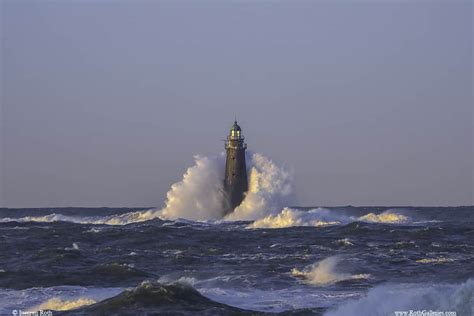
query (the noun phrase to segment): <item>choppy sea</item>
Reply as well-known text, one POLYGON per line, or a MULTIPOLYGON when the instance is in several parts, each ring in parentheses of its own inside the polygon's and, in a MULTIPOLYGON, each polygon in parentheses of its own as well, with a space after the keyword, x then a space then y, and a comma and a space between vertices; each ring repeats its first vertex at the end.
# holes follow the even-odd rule
POLYGON ((0 315, 12 315, 13 311, 55 310, 54 315, 101 315, 204 314, 213 315, 275 313, 298 315, 395 315, 396 311, 431 311, 454 312, 458 315, 474 315, 474 206, 462 207, 406 207, 400 208, 378 207, 286 208, 273 216, 247 221, 165 219, 147 216, 151 211, 147 209, 103 208, 0 209, 0 315))

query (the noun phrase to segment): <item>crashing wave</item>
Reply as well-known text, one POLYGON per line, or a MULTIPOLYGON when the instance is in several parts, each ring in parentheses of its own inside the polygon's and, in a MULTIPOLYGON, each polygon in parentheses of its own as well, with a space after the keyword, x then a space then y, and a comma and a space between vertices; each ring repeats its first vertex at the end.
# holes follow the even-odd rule
POLYGON ((212 158, 195 156, 195 165, 187 169, 181 181, 173 184, 167 194, 166 206, 161 211, 157 211, 152 215, 167 219, 174 219, 183 218, 191 220, 203 220, 218 219, 222 218, 222 210, 224 193, 223 192, 223 175, 225 163, 225 157, 221 155, 212 158))
POLYGON ((409 218, 407 216, 400 214, 396 213, 391 210, 389 210, 379 214, 370 213, 360 217, 359 218, 358 220, 361 221, 371 223, 381 223, 400 224, 409 222, 409 218))
POLYGON ((370 213, 360 217, 355 217, 339 214, 336 210, 332 210, 321 208, 313 209, 306 211, 294 209, 286 207, 280 213, 273 215, 269 215, 263 218, 257 220, 248 226, 250 228, 282 228, 298 226, 306 226, 319 227, 331 225, 337 225, 346 224, 357 221, 371 223, 396 224, 402 224, 407 223, 411 220, 407 216, 396 213, 391 210, 378 214, 370 213))
MULTIPOLYGON (((223 185, 225 161, 225 156, 222 154, 215 157, 207 157, 195 156, 195 165, 187 169, 182 180, 172 185, 168 192, 165 207, 161 209, 152 209, 102 217, 89 217, 71 216, 60 214, 51 214, 44 216, 32 216, 20 218, 6 218, 0 219, 1 222, 54 222, 61 221, 85 224, 122 225, 147 221, 157 218, 168 220, 184 219, 198 221, 216 220, 222 219, 223 203, 223 185)), ((292 173, 278 166, 269 159, 258 153, 249 154, 247 158, 249 169, 249 190, 240 206, 236 208, 234 212, 228 215, 224 220, 254 220, 274 213, 292 201, 292 173)))
MULTIPOLYGON (((196 157, 196 164, 187 170, 182 181, 173 185, 167 195, 167 200, 165 208, 158 212, 161 219, 173 219, 182 218, 194 220, 209 220, 222 219, 223 193, 223 185, 225 158, 223 154, 215 158, 196 157)), ((278 166, 269 159, 259 153, 248 154, 247 161, 249 161, 249 189, 242 203, 234 211, 223 219, 228 220, 253 220, 279 210, 284 205, 291 201, 292 193, 292 176, 290 172, 278 166)))
POLYGON ((293 200, 293 176, 291 172, 277 165, 273 161, 260 154, 256 153, 251 155, 251 167, 249 173, 249 190, 246 194, 245 198, 241 204, 231 213, 224 219, 228 220, 255 220, 274 213, 286 205, 289 205, 293 200))
POLYGON ((322 260, 305 268, 302 271, 295 268, 291 269, 291 274, 296 277, 300 277, 304 279, 305 282, 314 285, 326 285, 346 280, 366 279, 371 276, 368 274, 361 274, 353 275, 346 273, 336 272, 335 269, 336 266, 341 259, 337 257, 333 256, 322 260))
POLYGON ((456 315, 472 315, 474 308, 474 279, 470 279, 465 282, 457 285, 443 284, 430 285, 424 284, 390 284, 378 286, 370 290, 364 298, 358 300, 350 301, 324 314, 326 316, 338 316, 361 315, 373 316, 384 315, 393 315, 395 311, 408 311, 412 310, 427 311, 456 311, 456 315))
POLYGON ((320 208, 310 210, 306 211, 298 210, 286 207, 279 214, 273 215, 269 215, 255 221, 248 226, 251 228, 281 228, 299 226, 312 226, 316 227, 332 225, 336 225, 350 221, 349 217, 340 216, 329 210, 320 208))
POLYGON ((29 309, 29 312, 35 312, 43 310, 65 311, 97 303, 95 300, 88 298, 83 298, 73 299, 69 300, 56 297, 54 297, 39 305, 33 308, 29 309))
POLYGON ((0 222, 16 221, 21 222, 53 222, 62 221, 85 224, 123 225, 142 222, 158 218, 164 220, 172 220, 183 219, 195 221, 223 220, 230 221, 255 221, 248 227, 253 228, 279 228, 299 226, 309 226, 318 227, 345 224, 357 221, 372 223, 401 224, 410 222, 409 218, 392 210, 386 211, 380 214, 369 213, 358 218, 340 214, 333 210, 318 208, 306 211, 285 207, 291 203, 293 198, 292 173, 276 164, 265 156, 257 153, 247 153, 249 181, 249 189, 242 203, 232 212, 222 219, 224 193, 223 184, 225 161, 225 156, 223 153, 215 157, 207 157, 195 156, 195 165, 187 169, 182 180, 172 185, 168 192, 165 207, 161 209, 153 209, 131 212, 117 215, 84 217, 59 214, 51 214, 44 216, 32 216, 20 218, 2 218, 0 222))

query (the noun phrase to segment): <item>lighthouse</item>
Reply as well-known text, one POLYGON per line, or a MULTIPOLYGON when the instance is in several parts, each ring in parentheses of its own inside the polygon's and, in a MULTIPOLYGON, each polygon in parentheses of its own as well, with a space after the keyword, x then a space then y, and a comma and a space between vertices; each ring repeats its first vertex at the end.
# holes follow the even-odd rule
POLYGON ((225 143, 226 155, 226 161, 224 185, 225 196, 224 211, 226 215, 234 210, 241 203, 248 188, 245 152, 247 147, 240 127, 235 120, 234 123, 227 138, 225 143))

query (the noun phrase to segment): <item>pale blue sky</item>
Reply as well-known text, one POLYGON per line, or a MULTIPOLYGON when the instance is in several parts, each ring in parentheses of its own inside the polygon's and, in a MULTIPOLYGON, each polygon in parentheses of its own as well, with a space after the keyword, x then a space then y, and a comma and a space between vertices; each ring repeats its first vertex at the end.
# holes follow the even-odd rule
POLYGON ((192 163, 194 154, 214 155, 224 150, 222 141, 237 114, 250 148, 294 169, 298 205, 452 205, 473 204, 473 34, 472 23, 473 5, 471 1, 88 1, 3 1, 2 5, 1 81, 2 85, 2 165, 0 206, 17 207, 80 206, 162 206, 168 189, 192 163))

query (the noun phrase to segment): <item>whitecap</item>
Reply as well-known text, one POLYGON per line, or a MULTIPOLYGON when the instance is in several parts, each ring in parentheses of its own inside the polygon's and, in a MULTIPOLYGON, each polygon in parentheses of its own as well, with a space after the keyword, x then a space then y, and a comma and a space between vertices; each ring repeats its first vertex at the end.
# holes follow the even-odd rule
POLYGON ((441 264, 455 261, 455 259, 442 257, 439 257, 435 258, 423 258, 415 261, 418 263, 427 264, 441 264))
POLYGON ((336 308, 325 313, 324 316, 341 316, 364 315, 368 316, 389 315, 393 315, 394 311, 408 311, 412 310, 427 311, 431 310, 436 311, 456 311, 457 315, 472 315, 473 310, 474 284, 474 279, 470 279, 461 284, 389 284, 378 286, 369 290, 366 296, 358 300, 352 300, 345 303, 336 308))
POLYGON ((342 238, 344 239, 340 239, 336 241, 335 242, 335 243, 343 246, 354 246, 354 243, 348 238, 342 238))
POLYGON ((42 310, 46 310, 63 311, 74 309, 96 303, 96 301, 90 298, 83 297, 75 299, 67 300, 69 299, 63 299, 58 297, 54 297, 39 305, 28 310, 30 312, 34 312, 42 310))
POLYGON ((93 302, 98 302, 108 298, 114 296, 123 291, 123 288, 102 288, 74 286, 55 286, 53 287, 37 287, 18 290, 4 289, 0 289, 0 314, 11 314, 11 311, 20 309, 26 311, 34 311, 50 309, 57 310, 66 310, 89 304, 93 302))
POLYGON ((380 214, 378 214, 370 213, 360 217, 357 219, 360 221, 371 223, 384 223, 395 224, 408 223, 410 219, 406 216, 401 214, 396 213, 392 210, 388 210, 380 214))
POLYGON ((285 207, 281 212, 275 215, 269 215, 255 221, 247 227, 252 228, 282 228, 298 226, 307 226, 320 227, 332 225, 336 225, 350 221, 348 217, 341 215, 339 215, 327 209, 319 208, 306 211, 285 207))
POLYGON ((336 272, 335 268, 340 259, 339 257, 333 256, 322 260, 316 263, 309 266, 302 270, 298 270, 296 267, 291 270, 291 275, 303 278, 305 282, 314 285, 326 285, 346 280, 365 279, 369 278, 371 276, 368 274, 359 274, 353 275, 346 273, 336 272))

